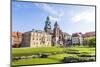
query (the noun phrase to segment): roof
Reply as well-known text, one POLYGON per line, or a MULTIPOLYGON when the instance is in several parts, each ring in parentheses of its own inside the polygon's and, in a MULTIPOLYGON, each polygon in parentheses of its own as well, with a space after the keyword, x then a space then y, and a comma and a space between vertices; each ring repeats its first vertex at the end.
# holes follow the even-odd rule
POLYGON ((71 36, 71 35, 65 32, 63 32, 64 35, 71 36))
POLYGON ((19 32, 12 32, 12 37, 21 37, 23 33, 19 32))
POLYGON ((95 32, 86 32, 84 35, 84 37, 91 37, 96 35, 95 32))
POLYGON ((72 37, 78 37, 84 35, 80 32, 76 33, 74 33, 73 32, 72 37))

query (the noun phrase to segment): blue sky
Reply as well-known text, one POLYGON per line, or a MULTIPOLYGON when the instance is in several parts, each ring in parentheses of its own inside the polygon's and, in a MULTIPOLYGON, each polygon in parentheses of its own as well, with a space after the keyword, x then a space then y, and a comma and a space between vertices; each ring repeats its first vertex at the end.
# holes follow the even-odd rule
POLYGON ((12 31, 17 31, 22 32, 31 31, 33 29, 39 30, 43 30, 44 28, 45 23, 47 15, 48 16, 50 16, 51 24, 53 30, 54 24, 57 21, 59 25, 61 30, 64 32, 66 32, 70 34, 77 32, 82 32, 82 33, 91 31, 95 31, 95 7, 91 6, 85 6, 73 5, 53 4, 40 3, 24 2, 19 2, 13 1, 12 4, 12 31))

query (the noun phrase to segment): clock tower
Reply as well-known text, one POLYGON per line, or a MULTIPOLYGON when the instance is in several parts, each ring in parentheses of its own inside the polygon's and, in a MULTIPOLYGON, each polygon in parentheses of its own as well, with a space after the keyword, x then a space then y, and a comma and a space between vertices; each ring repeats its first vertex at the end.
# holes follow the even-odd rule
POLYGON ((47 16, 45 23, 44 31, 50 34, 51 34, 51 22, 49 16, 47 16))

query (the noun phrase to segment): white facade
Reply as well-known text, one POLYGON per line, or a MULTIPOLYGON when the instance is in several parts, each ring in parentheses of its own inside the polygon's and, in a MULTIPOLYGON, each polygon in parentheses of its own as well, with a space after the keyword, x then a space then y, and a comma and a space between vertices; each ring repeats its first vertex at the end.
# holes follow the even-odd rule
POLYGON ((79 37, 72 37, 72 44, 75 44, 80 43, 79 37))
POLYGON ((37 31, 30 31, 32 32, 28 32, 24 33, 23 40, 22 44, 23 42, 22 47, 51 47, 52 43, 52 38, 51 40, 52 36, 51 35, 46 33, 47 32, 41 32, 43 31, 39 32, 41 31, 35 32, 37 31))
POLYGON ((72 44, 78 44, 83 45, 83 38, 81 34, 78 34, 78 36, 74 36, 74 38, 72 35, 72 44))

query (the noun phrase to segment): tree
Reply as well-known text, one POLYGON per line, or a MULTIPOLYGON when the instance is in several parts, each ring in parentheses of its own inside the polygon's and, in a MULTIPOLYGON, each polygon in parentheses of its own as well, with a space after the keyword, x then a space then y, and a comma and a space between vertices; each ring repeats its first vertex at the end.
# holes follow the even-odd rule
POLYGON ((89 46, 91 47, 95 47, 96 46, 96 42, 95 38, 91 38, 89 41, 89 46))

